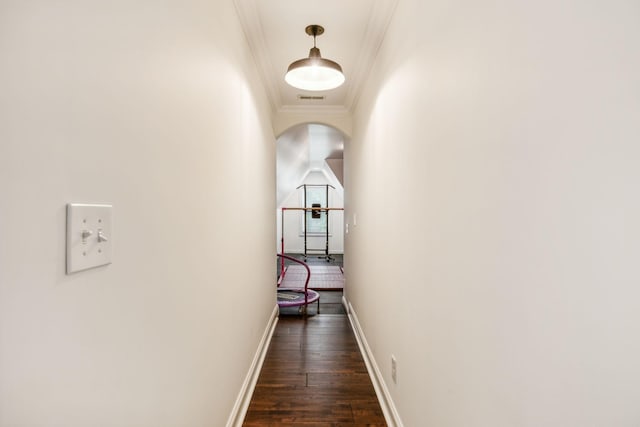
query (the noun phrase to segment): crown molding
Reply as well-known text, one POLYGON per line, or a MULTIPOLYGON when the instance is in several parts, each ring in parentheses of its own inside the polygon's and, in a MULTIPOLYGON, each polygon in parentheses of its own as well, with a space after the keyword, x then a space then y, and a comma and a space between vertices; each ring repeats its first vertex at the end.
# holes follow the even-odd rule
POLYGON ((273 81, 271 77, 273 74, 273 66, 268 55, 268 50, 265 41, 265 37, 262 24, 255 4, 255 0, 234 0, 235 7, 247 42, 255 62, 259 70, 259 74, 266 89, 269 100, 273 111, 277 110, 281 104, 281 99, 277 85, 273 81))
POLYGON ((351 77, 352 83, 345 98, 344 107, 351 112, 356 106, 360 96, 364 84, 368 78, 371 69, 376 59, 399 0, 386 0, 373 2, 374 6, 365 32, 363 45, 361 47, 354 71, 351 77))
POLYGON ((349 85, 341 103, 337 105, 312 106, 308 105, 283 105, 283 99, 280 93, 280 82, 274 79, 276 75, 266 42, 266 38, 256 2, 262 0, 233 0, 248 45, 257 67, 261 79, 264 85, 272 110, 275 114, 299 112, 305 114, 317 112, 323 114, 336 114, 343 115, 351 112, 355 109, 365 82, 374 63, 399 0, 378 0, 372 1, 372 7, 356 60, 352 71, 349 77, 349 85))

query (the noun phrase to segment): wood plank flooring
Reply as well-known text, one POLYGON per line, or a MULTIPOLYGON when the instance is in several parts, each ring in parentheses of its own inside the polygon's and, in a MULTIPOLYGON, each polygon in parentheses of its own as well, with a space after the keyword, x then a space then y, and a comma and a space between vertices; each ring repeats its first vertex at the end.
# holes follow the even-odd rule
POLYGON ((255 426, 315 426, 319 427, 352 426, 386 426, 385 420, 347 317, 342 314, 322 314, 305 318, 297 316, 280 316, 243 425, 248 427, 255 426))

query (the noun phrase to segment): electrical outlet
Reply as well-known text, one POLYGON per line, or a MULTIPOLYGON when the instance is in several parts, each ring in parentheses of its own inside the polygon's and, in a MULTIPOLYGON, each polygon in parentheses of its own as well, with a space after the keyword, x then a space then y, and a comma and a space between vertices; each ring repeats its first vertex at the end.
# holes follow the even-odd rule
POLYGON ((394 383, 397 383, 397 363, 396 359, 394 355, 392 355, 391 358, 391 376, 394 383))

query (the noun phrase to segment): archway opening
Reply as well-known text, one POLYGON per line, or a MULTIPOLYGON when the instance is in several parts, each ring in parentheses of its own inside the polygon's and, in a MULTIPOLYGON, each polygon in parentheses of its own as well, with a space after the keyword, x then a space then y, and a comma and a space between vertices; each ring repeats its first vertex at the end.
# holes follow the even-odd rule
MULTIPOLYGON (((322 312, 328 314, 343 313, 342 294, 344 286, 343 268, 344 256, 344 169, 343 156, 346 137, 340 130, 324 124, 306 123, 294 126, 278 137, 276 150, 277 172, 277 210, 275 219, 277 224, 277 251, 306 262, 311 270, 310 288, 322 292, 321 302, 322 312)), ((278 265, 278 274, 282 284, 294 277, 293 271, 300 266, 287 266, 283 259, 278 265)))

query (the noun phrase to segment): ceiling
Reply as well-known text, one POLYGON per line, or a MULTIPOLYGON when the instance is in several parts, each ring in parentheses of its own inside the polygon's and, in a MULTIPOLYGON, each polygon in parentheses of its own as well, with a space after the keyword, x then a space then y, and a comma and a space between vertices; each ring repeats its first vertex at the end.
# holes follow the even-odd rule
POLYGON ((308 110, 315 108, 324 109, 351 110, 357 100, 362 83, 373 62, 396 4, 396 0, 234 0, 241 23, 263 79, 274 111, 308 110), (284 75, 291 62, 308 56, 309 50, 313 45, 313 38, 305 34, 305 26, 317 23, 325 28, 325 33, 317 38, 317 46, 321 51, 323 57, 338 62, 342 67, 347 81, 340 88, 319 92, 304 91, 290 87, 284 82, 284 75), (324 99, 306 100, 299 96, 322 96, 324 99))

